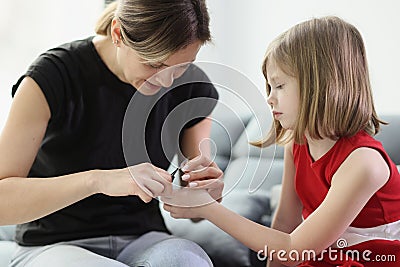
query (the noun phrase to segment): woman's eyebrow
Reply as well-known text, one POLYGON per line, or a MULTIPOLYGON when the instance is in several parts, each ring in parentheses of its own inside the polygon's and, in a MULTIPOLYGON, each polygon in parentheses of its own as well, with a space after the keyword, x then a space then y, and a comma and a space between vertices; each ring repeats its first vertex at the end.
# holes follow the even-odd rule
MULTIPOLYGON (((168 67, 175 66, 173 65, 169 65, 164 63, 160 63, 159 62, 160 66, 168 67)), ((192 60, 187 62, 176 64, 177 65, 185 64, 189 63, 193 63, 195 60, 196 59, 192 59, 192 60)))

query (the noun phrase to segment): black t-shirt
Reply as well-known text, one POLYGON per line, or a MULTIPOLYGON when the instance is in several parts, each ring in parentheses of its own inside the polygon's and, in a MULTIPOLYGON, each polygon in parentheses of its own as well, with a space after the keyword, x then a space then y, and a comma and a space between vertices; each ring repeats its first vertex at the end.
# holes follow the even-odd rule
MULTIPOLYGON (((43 140, 28 177, 52 177, 94 169, 116 169, 144 162, 149 162, 163 169, 167 169, 173 156, 178 152, 181 134, 185 129, 194 125, 210 114, 216 103, 218 95, 213 85, 209 83, 206 75, 197 67, 193 65, 169 88, 164 88, 154 96, 144 96, 131 85, 121 82, 107 67, 96 52, 91 38, 72 42, 50 50, 39 56, 14 86, 12 93, 13 97, 23 77, 28 76, 35 80, 43 92, 50 107, 51 117, 43 140)), ((96 194, 40 219, 17 226, 16 241, 22 245, 43 245, 55 242, 110 235, 140 235, 150 231, 167 231, 156 200, 145 204, 137 196, 121 197, 111 197, 101 194, 96 194)))

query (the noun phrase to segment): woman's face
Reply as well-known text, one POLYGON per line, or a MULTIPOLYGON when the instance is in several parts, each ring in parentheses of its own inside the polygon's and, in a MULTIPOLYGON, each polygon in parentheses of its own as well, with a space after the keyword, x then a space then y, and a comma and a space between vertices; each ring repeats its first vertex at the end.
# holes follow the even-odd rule
POLYGON ((136 51, 122 42, 117 49, 116 59, 120 70, 120 75, 124 82, 131 84, 133 86, 144 95, 152 95, 158 92, 163 87, 170 87, 175 79, 181 76, 186 70, 190 63, 194 61, 200 48, 202 43, 199 40, 193 43, 171 55, 166 61, 157 63, 156 65, 144 63, 142 58, 140 58, 136 51))

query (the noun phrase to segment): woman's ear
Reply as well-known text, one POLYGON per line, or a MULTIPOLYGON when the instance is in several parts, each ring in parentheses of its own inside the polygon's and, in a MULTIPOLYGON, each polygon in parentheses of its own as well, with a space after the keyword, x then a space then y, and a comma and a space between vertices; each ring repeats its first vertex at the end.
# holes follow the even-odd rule
POLYGON ((119 47, 121 42, 121 33, 120 28, 121 26, 119 21, 115 18, 114 18, 111 23, 111 35, 112 41, 115 46, 119 47))

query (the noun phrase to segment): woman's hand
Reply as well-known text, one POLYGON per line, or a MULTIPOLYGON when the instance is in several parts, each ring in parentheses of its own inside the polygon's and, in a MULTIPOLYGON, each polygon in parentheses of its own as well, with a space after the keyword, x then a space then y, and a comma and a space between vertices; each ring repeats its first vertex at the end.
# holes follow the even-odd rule
POLYGON ((144 163, 121 169, 111 170, 102 170, 95 173, 100 173, 99 177, 96 181, 97 183, 98 192, 111 196, 123 196, 136 195, 142 199, 146 203, 150 202, 153 197, 159 196, 165 194, 170 194, 171 186, 171 177, 169 173, 162 169, 156 167, 149 163, 144 163))
POLYGON ((224 184, 222 180, 223 176, 223 172, 216 164, 206 157, 201 155, 187 162, 182 168, 184 175, 182 175, 182 180, 188 183, 189 188, 205 189, 211 196, 215 201, 222 202, 222 195, 224 184))

